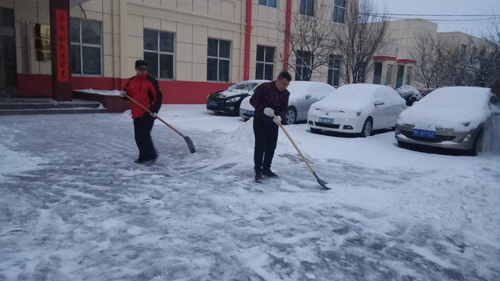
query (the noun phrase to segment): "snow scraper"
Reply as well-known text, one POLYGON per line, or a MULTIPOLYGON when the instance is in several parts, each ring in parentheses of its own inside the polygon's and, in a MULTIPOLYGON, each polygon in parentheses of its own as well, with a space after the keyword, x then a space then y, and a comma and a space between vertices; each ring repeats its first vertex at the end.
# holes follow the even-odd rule
POLYGON ((283 126, 278 120, 276 116, 274 114, 273 117, 277 122, 277 123, 281 128, 287 136, 304 161, 314 176, 317 180, 318 183, 325 189, 330 189, 327 185, 329 184, 322 180, 321 180, 314 171, 309 163, 303 155, 292 139, 283 126))
MULTIPOLYGON (((193 143, 191 139, 187 136, 185 136, 159 117, 158 116, 154 117, 159 120, 182 137, 183 137, 186 142, 189 149, 191 153, 195 153, 196 151, 193 143)), ((128 95, 126 95, 127 98, 139 106, 143 109, 151 114, 153 113, 128 95)))

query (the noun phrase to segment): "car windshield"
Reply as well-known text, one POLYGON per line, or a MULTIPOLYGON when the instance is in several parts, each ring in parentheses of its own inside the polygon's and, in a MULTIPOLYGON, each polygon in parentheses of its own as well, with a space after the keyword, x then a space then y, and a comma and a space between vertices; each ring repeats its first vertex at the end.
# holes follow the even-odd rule
POLYGON ((259 83, 253 82, 240 82, 242 83, 238 83, 231 87, 231 89, 236 90, 246 90, 250 91, 252 90, 259 85, 259 83))

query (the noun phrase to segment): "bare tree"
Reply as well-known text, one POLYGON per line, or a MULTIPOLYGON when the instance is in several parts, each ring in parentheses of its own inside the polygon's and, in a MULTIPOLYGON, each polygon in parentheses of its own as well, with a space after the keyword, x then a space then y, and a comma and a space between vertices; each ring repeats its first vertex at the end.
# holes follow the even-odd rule
POLYGON ((384 40, 388 34, 388 23, 389 17, 386 11, 381 14, 375 14, 376 9, 373 0, 361 0, 359 4, 357 1, 349 1, 346 10, 345 25, 334 28, 334 43, 339 53, 343 54, 342 65, 342 79, 347 84, 364 82, 366 74, 373 70, 374 65, 373 56, 377 53, 386 51, 390 45, 390 41, 384 40))
POLYGON ((418 62, 415 66, 414 77, 416 81, 423 84, 425 88, 436 88, 440 86, 442 82, 443 72, 443 63, 444 52, 443 45, 434 37, 430 33, 426 34, 423 34, 417 37, 415 41, 416 47, 410 56, 418 62))
POLYGON ((417 46, 413 56, 417 63, 415 76, 418 81, 424 84, 428 87, 453 86, 469 86, 490 87, 494 82, 500 78, 500 46, 498 39, 498 31, 483 35, 482 39, 480 38, 468 35, 463 40, 442 42, 433 38, 430 34, 421 37, 417 39, 417 46))
MULTIPOLYGON (((318 68, 328 64, 329 59, 334 50, 332 29, 333 25, 329 20, 331 17, 325 4, 320 2, 317 9, 314 13, 314 17, 297 13, 292 14, 290 34, 289 35, 291 58, 295 57, 296 61, 287 60, 286 62, 290 68, 294 70, 299 79, 305 81, 309 81, 314 72, 318 72, 318 68)), ((281 19, 278 24, 278 31, 286 36, 285 22, 281 19)), ((281 54, 278 58, 281 62, 285 62, 285 59, 281 54)))

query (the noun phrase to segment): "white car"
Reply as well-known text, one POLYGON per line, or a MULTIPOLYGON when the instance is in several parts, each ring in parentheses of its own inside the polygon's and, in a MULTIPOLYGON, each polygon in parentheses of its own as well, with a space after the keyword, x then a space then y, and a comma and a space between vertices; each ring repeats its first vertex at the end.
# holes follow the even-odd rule
MULTIPOLYGON (((290 93, 288 110, 284 124, 293 124, 299 121, 303 121, 307 120, 307 113, 311 105, 316 102, 331 94, 335 91, 335 88, 330 85, 321 82, 301 81, 292 81, 287 89, 290 93)), ((253 116, 255 108, 250 104, 251 95, 242 101, 240 107, 240 116, 246 120, 250 119, 253 116)))
POLYGON ((312 133, 320 133, 322 130, 346 133, 354 133, 359 134, 363 137, 369 136, 373 130, 388 128, 394 128, 396 124, 396 120, 399 115, 406 107, 406 102, 396 91, 389 87, 380 85, 364 84, 352 84, 339 87, 336 91, 320 101, 312 105, 308 113, 308 124, 312 133))
POLYGON ((498 144, 498 134, 490 132, 492 136, 488 136, 488 126, 496 123, 500 114, 500 98, 492 94, 488 88, 468 87, 443 87, 435 90, 413 106, 405 111, 398 117, 395 133, 396 140, 401 147, 416 145, 461 150, 468 150, 472 155, 476 155, 482 151, 483 139, 490 139, 498 144), (488 122, 491 118, 492 122, 488 122))

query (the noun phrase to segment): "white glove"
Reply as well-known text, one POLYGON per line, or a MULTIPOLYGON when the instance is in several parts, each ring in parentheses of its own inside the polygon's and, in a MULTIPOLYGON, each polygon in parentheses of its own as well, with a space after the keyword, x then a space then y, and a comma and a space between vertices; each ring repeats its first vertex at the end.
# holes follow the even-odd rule
POLYGON ((278 126, 278 123, 281 123, 282 119, 280 115, 276 116, 278 118, 276 119, 273 118, 274 124, 275 122, 278 126))
POLYGON ((120 91, 119 95, 120 97, 125 98, 126 96, 126 91, 120 91))
POLYGON ((272 108, 266 107, 263 111, 264 114, 270 117, 273 117, 274 114, 274 110, 272 108))
POLYGON ((152 112, 152 113, 149 114, 154 118, 157 118, 157 113, 152 112))

